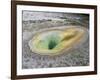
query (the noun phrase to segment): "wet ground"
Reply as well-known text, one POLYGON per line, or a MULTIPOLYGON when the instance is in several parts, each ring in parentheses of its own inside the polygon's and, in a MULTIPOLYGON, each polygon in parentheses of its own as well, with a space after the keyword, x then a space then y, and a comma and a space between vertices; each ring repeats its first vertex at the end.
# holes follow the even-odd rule
POLYGON ((23 18, 22 22, 23 26, 22 25, 23 29, 22 34, 23 34, 22 41, 22 68, 24 69, 41 68, 58 67, 62 67, 79 66, 88 66, 89 64, 89 38, 87 38, 85 42, 78 46, 76 44, 76 47, 72 49, 67 52, 64 52, 63 54, 56 56, 53 57, 42 55, 37 54, 32 52, 29 47, 28 43, 32 38, 35 32, 37 32, 39 30, 46 29, 44 28, 58 27, 63 26, 74 25, 87 28, 88 30, 89 28, 89 18, 88 14, 80 14, 64 13, 60 13, 44 12, 37 12, 27 11, 23 11, 23 15, 22 13, 23 18))

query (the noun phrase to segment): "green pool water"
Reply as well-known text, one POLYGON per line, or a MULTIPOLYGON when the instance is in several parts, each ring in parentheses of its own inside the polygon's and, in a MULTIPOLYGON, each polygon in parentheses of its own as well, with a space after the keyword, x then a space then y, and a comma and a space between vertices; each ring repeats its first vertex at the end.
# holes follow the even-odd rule
POLYGON ((46 36, 40 39, 36 45, 36 46, 38 49, 42 49, 53 50, 56 46, 57 48, 57 46, 61 41, 61 39, 59 35, 57 34, 59 33, 54 32, 50 34, 49 34, 46 36))

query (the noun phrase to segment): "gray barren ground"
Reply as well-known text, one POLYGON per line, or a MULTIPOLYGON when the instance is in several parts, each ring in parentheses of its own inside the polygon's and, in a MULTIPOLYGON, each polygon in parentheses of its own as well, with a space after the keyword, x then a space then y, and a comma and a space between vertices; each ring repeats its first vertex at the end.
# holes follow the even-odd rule
POLYGON ((24 69, 41 68, 57 67, 61 67, 78 66, 88 66, 89 64, 89 38, 87 38, 87 39, 83 44, 79 45, 72 49, 68 51, 63 53, 63 54, 56 56, 52 56, 52 57, 50 56, 40 55, 32 52, 30 49, 28 44, 29 40, 31 40, 35 32, 37 32, 39 30, 47 28, 63 26, 74 25, 83 26, 87 28, 88 30, 89 28, 89 16, 86 14, 80 14, 64 13, 60 13, 44 12, 37 12, 27 11, 23 11, 22 17, 23 15, 22 25, 23 23, 22 30, 22 35, 23 33, 22 40, 22 68, 24 69))

